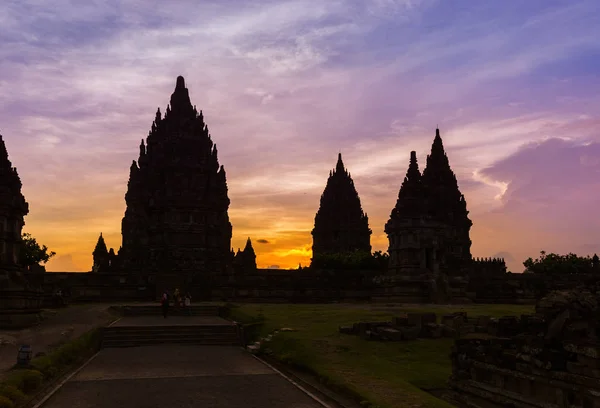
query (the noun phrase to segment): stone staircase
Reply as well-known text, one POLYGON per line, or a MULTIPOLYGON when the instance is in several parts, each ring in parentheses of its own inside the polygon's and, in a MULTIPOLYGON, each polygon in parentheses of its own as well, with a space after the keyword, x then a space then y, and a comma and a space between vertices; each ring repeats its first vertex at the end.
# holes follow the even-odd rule
POLYGON ((240 337, 236 326, 232 324, 228 325, 185 325, 163 326, 113 326, 104 328, 103 333, 102 348, 125 347, 166 344, 183 344, 237 346, 241 345, 240 337))
MULTIPOLYGON (((186 315, 197 316, 220 316, 220 307, 215 305, 193 305, 187 308, 179 308, 169 307, 169 315, 176 316, 182 316, 186 315)), ((123 316, 157 316, 162 314, 161 306, 157 303, 156 305, 128 305, 117 307, 123 316)))

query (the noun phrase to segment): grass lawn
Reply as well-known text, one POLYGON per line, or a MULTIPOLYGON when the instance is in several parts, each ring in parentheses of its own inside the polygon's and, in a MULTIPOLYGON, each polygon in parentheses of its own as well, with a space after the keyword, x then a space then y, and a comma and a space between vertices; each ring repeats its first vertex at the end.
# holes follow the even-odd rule
POLYGON ((281 328, 292 328, 298 331, 279 332, 268 345, 278 360, 310 370, 331 384, 341 386, 365 399, 365 406, 388 408, 417 407, 451 407, 447 403, 420 389, 444 389, 451 370, 449 357, 453 339, 421 339, 403 342, 388 342, 364 341, 357 336, 338 334, 338 327, 361 321, 389 321, 392 317, 405 312, 436 312, 438 316, 458 311, 466 311, 469 316, 488 315, 495 317, 533 313, 533 306, 507 305, 413 305, 331 304, 325 305, 271 304, 244 304, 232 309, 232 318, 242 322, 248 321, 250 317, 263 317, 265 322, 261 332, 263 336, 281 328))

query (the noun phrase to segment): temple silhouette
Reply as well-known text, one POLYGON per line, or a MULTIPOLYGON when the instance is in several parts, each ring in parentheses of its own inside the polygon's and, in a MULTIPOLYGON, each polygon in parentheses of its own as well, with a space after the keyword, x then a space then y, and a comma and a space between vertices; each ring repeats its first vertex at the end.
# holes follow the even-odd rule
POLYGON ((313 243, 312 249, 313 255, 313 265, 322 255, 335 254, 359 251, 371 252, 370 236, 372 232, 369 227, 368 216, 363 212, 360 199, 350 174, 344 166, 340 152, 335 169, 330 172, 325 188, 320 200, 320 206, 315 217, 314 227, 312 231, 313 243))
POLYGON ((94 269, 100 272, 121 269, 153 282, 158 276, 176 274, 181 284, 189 284, 195 279, 201 278, 205 280, 212 275, 224 275, 233 258, 231 247, 232 227, 228 215, 229 201, 224 167, 219 165, 217 147, 213 142, 203 116, 192 104, 183 77, 179 76, 164 117, 158 109, 147 138, 141 141, 138 160, 131 164, 127 192, 125 196, 126 209, 122 224, 122 246, 116 255, 100 244, 101 236, 94 255, 94 269))

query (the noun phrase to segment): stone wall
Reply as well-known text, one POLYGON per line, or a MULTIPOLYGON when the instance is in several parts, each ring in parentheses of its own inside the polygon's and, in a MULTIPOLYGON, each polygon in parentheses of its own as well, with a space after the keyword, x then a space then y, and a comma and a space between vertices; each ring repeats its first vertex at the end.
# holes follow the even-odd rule
POLYGON ((600 326, 600 285, 595 285, 589 289, 553 292, 539 301, 536 306, 536 314, 515 319, 509 326, 511 330, 497 333, 497 337, 484 339, 463 339, 457 340, 451 356, 453 369, 449 384, 459 405, 474 407, 587 407, 600 407, 600 344, 598 337, 600 326))
POLYGON ((155 299, 154 287, 140 282, 130 275, 122 274, 105 274, 89 273, 67 272, 47 272, 44 277, 44 281, 45 305, 50 304, 52 295, 59 289, 66 298, 75 301, 119 301, 132 300, 149 301, 155 299))
POLYGON ((176 288, 189 291, 194 299, 203 300, 217 300, 247 302, 296 302, 300 303, 340 301, 369 301, 372 293, 371 271, 312 271, 308 269, 294 270, 270 269, 258 269, 249 273, 240 273, 218 278, 212 281, 186 282, 179 280, 177 276, 165 275, 151 284, 146 284, 127 274, 107 274, 64 272, 49 272, 44 275, 44 289, 48 298, 59 289, 73 301, 143 300, 148 301, 156 299, 157 292, 166 289, 172 291, 176 288))
POLYGON ((315 270, 304 268, 299 270, 259 269, 248 271, 235 271, 209 281, 202 279, 188 281, 176 273, 157 277, 151 284, 126 273, 90 273, 56 272, 29 274, 27 278, 43 284, 47 299, 59 288, 74 301, 132 300, 154 300, 162 290, 188 289, 195 300, 218 300, 248 302, 295 302, 300 303, 342 301, 362 301, 406 303, 465 303, 532 304, 551 289, 571 288, 592 278, 588 276, 575 278, 571 276, 551 281, 538 275, 505 273, 492 276, 473 276, 468 280, 453 276, 444 281, 418 279, 412 282, 408 277, 396 277, 394 281, 382 281, 375 278, 377 272, 365 270, 315 270))

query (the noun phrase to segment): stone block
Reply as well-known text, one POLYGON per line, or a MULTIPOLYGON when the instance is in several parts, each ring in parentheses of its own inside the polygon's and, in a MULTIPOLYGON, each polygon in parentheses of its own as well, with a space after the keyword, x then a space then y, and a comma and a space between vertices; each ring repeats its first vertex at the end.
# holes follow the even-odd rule
POLYGON ((403 339, 403 335, 401 331, 397 329, 385 327, 379 330, 379 334, 381 335, 382 339, 390 341, 402 341, 403 339))
POLYGON ((356 334, 356 333, 353 326, 343 326, 339 327, 339 333, 353 335, 351 334, 356 334))
POLYGON ((402 334, 402 338, 405 340, 414 340, 418 338, 421 330, 421 327, 417 326, 406 326, 404 327, 399 327, 398 329, 402 334))
POLYGON ((439 324, 435 323, 427 323, 422 326, 421 330, 420 337, 427 338, 439 338, 442 336, 443 326, 439 324))
POLYGON ((457 336, 457 332, 453 327, 445 326, 447 325, 442 325, 442 336, 446 338, 456 338, 457 336))

